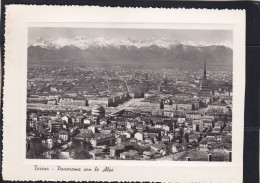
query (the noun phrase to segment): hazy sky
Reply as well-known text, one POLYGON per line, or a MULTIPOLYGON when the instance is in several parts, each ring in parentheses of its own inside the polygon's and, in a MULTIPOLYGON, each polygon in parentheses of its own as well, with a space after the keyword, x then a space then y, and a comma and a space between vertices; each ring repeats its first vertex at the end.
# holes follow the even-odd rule
POLYGON ((127 39, 129 38, 135 40, 139 40, 155 38, 164 38, 168 40, 173 40, 171 41, 177 40, 181 42, 184 41, 191 41, 198 42, 202 41, 209 42, 219 42, 228 41, 232 43, 232 31, 228 30, 183 30, 177 29, 179 30, 169 29, 135 29, 101 28, 58 28, 48 27, 44 28, 30 27, 28 31, 29 35, 28 36, 29 42, 33 42, 37 37, 41 37, 45 39, 66 38, 84 37, 93 39, 101 37, 109 37, 119 39, 127 39))

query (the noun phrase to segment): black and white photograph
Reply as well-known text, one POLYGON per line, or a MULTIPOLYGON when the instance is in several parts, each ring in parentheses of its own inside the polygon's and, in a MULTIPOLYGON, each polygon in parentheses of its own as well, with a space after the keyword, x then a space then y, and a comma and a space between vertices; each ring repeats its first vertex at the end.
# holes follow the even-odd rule
POLYGON ((232 30, 154 29, 108 28, 74 28, 52 27, 28 27, 28 40, 27 114, 26 133, 26 159, 60 159, 123 160, 211 161, 232 161, 232 70, 233 60, 232 39, 233 34, 232 30))
POLYGON ((121 8, 86 6, 33 6, 11 5, 6 8, 4 83, 3 94, 3 176, 5 180, 28 181, 146 181, 165 182, 218 182, 239 183, 243 177, 243 159, 245 76, 245 10, 174 9, 144 8, 121 8))

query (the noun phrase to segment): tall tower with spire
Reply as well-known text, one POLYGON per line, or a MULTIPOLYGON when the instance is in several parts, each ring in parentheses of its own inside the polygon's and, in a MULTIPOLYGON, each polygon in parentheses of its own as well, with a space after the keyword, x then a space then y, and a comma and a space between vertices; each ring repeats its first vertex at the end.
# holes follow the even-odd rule
POLYGON ((211 95, 211 90, 209 85, 209 81, 207 80, 206 61, 205 59, 204 63, 204 67, 202 81, 201 83, 199 95, 202 96, 206 96, 211 95))
POLYGON ((204 62, 204 72, 203 79, 206 79, 206 59, 204 62))

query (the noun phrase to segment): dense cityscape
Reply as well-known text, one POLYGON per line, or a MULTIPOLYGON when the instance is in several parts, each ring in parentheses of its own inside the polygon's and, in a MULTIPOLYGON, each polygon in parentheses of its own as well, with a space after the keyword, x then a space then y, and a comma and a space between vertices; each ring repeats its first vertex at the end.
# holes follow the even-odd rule
POLYGON ((189 68, 174 67, 162 68, 152 68, 143 66, 123 65, 112 66, 108 65, 64 66, 28 64, 27 99, 27 128, 26 157, 30 159, 78 159, 153 160, 184 161, 231 161, 232 139, 232 69, 212 67, 205 62, 204 64, 189 68))

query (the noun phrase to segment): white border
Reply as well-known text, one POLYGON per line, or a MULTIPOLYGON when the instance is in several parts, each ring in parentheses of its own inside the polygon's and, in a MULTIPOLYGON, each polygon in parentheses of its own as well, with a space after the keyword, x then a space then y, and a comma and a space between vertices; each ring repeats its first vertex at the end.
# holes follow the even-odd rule
POLYGON ((3 132, 3 180, 62 180, 67 181, 71 180, 78 181, 88 180, 117 181, 146 181, 189 182, 242 182, 243 152, 244 97, 245 85, 245 11, 241 10, 203 10, 135 8, 82 7, 78 6, 38 6, 8 5, 6 8, 6 28, 4 94, 3 113, 4 117, 3 132), (27 58, 27 32, 29 26, 38 26, 93 27, 119 27, 123 28, 132 27, 142 28, 199 29, 218 29, 233 30, 233 48, 234 52, 233 61, 233 119, 232 152, 232 162, 211 162, 141 161, 71 160, 25 160, 25 130, 26 108, 27 58), (34 171, 33 165, 44 165, 55 168, 57 164, 68 167, 90 167, 99 166, 100 168, 108 166, 112 167, 114 171, 110 173, 94 172, 80 172, 34 171))

